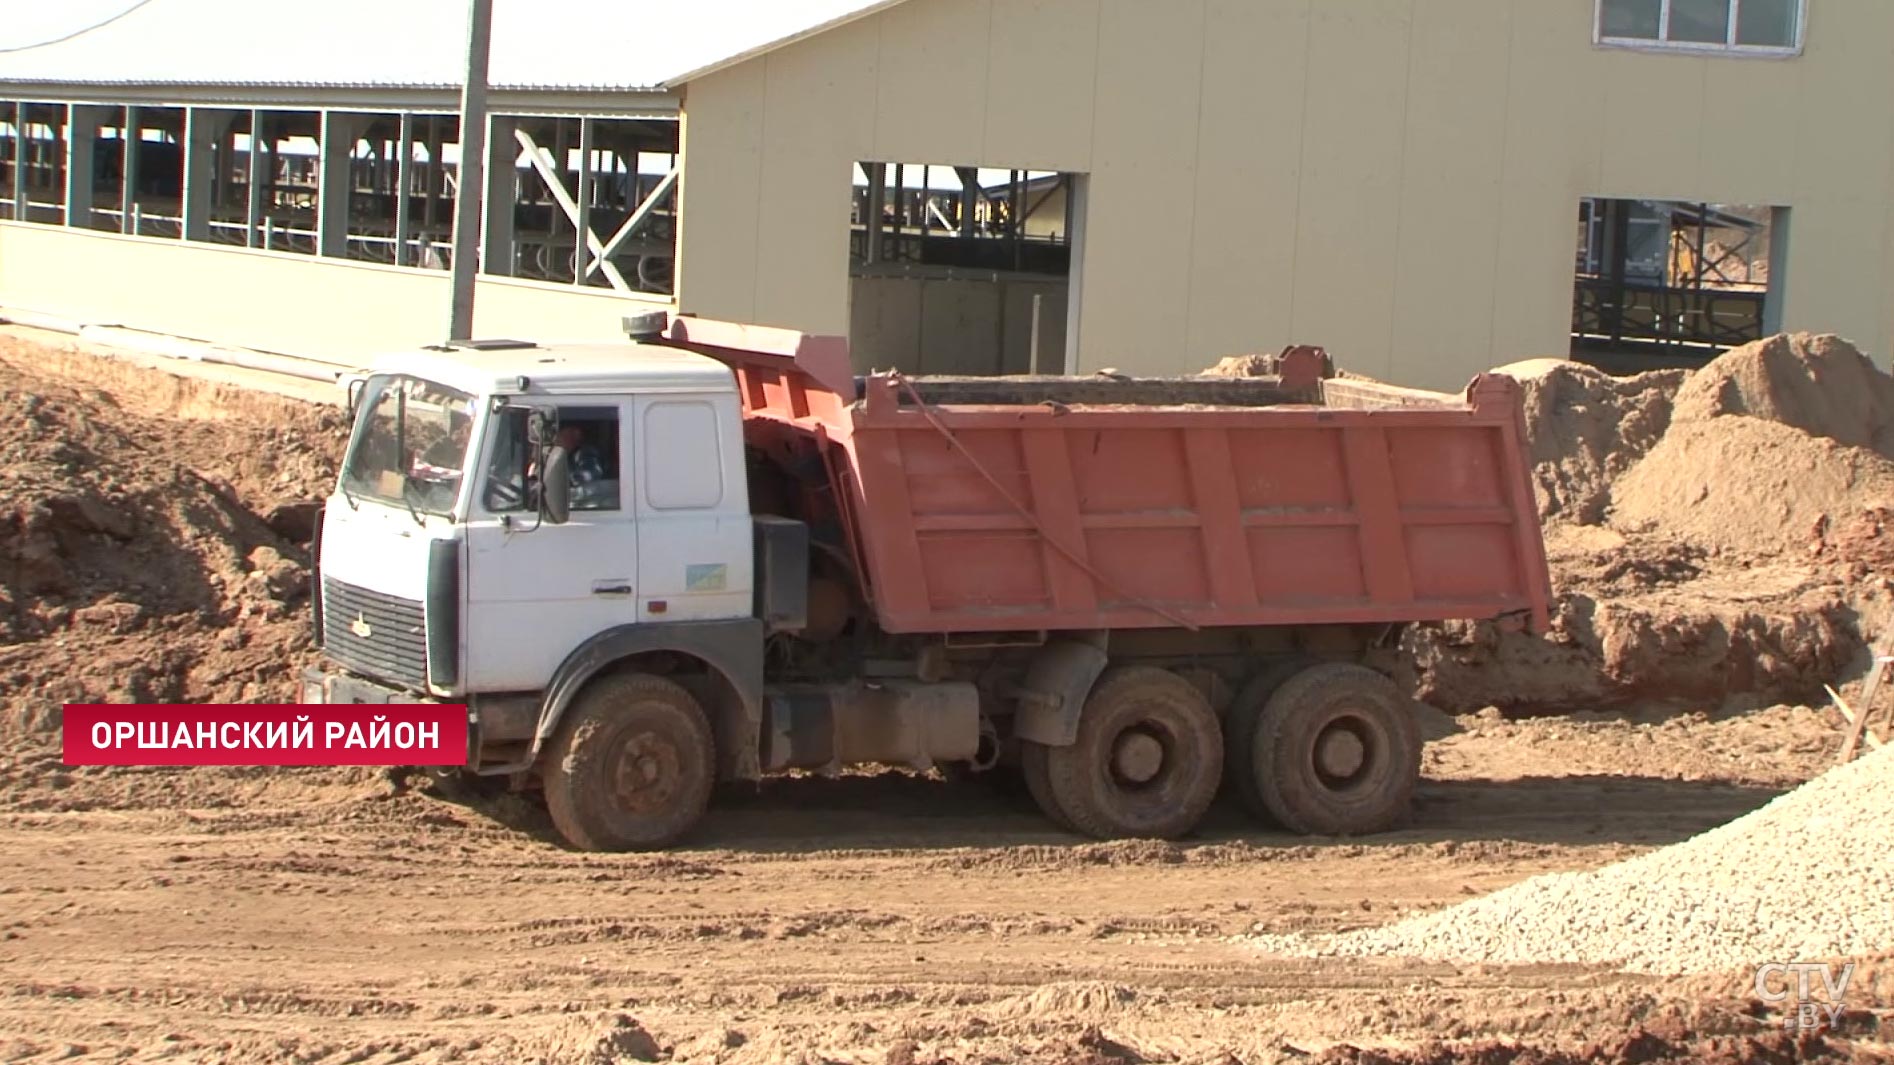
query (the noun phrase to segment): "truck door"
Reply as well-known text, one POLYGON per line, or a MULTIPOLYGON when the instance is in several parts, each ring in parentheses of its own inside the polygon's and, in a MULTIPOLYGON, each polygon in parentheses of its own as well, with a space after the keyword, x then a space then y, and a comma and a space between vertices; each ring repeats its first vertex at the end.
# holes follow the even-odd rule
POLYGON ((640 619, 651 622, 731 619, 752 615, 753 532, 743 464, 741 414, 734 394, 641 396, 636 403, 640 449, 636 507, 640 532, 640 619))
POLYGON ((529 691, 543 688, 565 656, 598 631, 638 621, 638 533, 631 473, 636 467, 631 400, 601 398, 558 405, 561 440, 572 454, 572 509, 567 524, 541 523, 523 488, 533 471, 524 410, 506 410, 492 417, 468 522, 467 604, 463 677, 472 691, 529 691))

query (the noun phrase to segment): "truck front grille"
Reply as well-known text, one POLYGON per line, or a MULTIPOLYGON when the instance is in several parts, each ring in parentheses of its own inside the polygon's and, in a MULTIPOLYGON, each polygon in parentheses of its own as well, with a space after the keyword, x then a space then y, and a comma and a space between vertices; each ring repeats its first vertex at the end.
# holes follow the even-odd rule
POLYGON ((363 589, 325 576, 322 582, 324 651, 341 665, 372 678, 422 691, 426 690, 426 636, 422 603, 363 589))

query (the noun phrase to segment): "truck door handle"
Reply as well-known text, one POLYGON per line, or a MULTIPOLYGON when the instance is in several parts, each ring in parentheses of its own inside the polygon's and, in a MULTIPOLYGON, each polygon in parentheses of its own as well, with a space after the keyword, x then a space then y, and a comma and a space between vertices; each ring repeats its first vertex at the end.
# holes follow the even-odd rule
POLYGON ((628 597, 632 595, 633 589, 631 583, 619 581, 601 581, 593 583, 592 594, 596 596, 609 597, 628 597))

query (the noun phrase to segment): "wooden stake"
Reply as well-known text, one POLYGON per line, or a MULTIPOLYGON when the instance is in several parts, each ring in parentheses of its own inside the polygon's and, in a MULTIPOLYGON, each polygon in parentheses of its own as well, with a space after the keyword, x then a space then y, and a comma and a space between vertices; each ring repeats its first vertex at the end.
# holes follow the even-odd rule
POLYGON ((1859 750, 1864 733, 1871 736, 1871 745, 1878 745, 1878 737, 1867 734, 1867 723, 1874 710, 1874 698, 1884 679, 1888 665, 1894 658, 1890 653, 1894 648, 1894 625, 1883 633, 1882 641, 1876 646, 1873 664, 1863 687, 1863 709, 1858 712, 1848 711, 1852 724, 1838 758, 1839 763, 1851 762, 1859 750))

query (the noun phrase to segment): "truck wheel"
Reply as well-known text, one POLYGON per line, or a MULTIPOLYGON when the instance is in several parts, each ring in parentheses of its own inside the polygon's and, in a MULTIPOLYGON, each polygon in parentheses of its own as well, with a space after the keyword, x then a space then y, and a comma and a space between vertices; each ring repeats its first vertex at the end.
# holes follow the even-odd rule
POLYGON ((1174 838, 1193 830, 1216 796, 1223 760, 1221 731, 1213 708, 1197 688, 1171 671, 1134 666, 1106 673, 1083 707, 1076 741, 1070 746, 1045 749, 1044 787, 1050 802, 1041 805, 1061 812, 1074 830, 1099 838, 1174 838))
POLYGON ((1078 831, 1066 813, 1059 806, 1050 781, 1050 753, 1054 748, 1023 739, 1020 743, 1020 769, 1030 795, 1044 814, 1056 827, 1069 832, 1078 831))
POLYGON ((1274 823, 1274 818, 1263 801, 1251 760, 1258 727, 1263 709, 1273 694, 1290 678, 1314 665, 1312 660, 1299 656, 1291 656, 1271 662, 1249 678, 1230 706, 1225 718, 1225 755, 1224 786, 1234 793, 1245 809, 1255 817, 1267 823, 1274 823))
POLYGON ((702 708, 684 688, 669 680, 647 674, 624 674, 597 678, 575 699, 545 757, 544 790, 549 813, 560 834, 575 847, 595 851, 656 849, 669 845, 694 826, 706 808, 715 777, 713 734, 702 708))
POLYGON ((1391 681, 1373 670, 1352 663, 1327 663, 1305 669, 1283 683, 1263 706, 1247 748, 1250 781, 1265 812, 1280 825, 1299 833, 1321 835, 1358 835, 1383 831, 1396 825, 1408 812, 1420 771, 1421 741, 1418 726, 1405 699, 1391 681))

